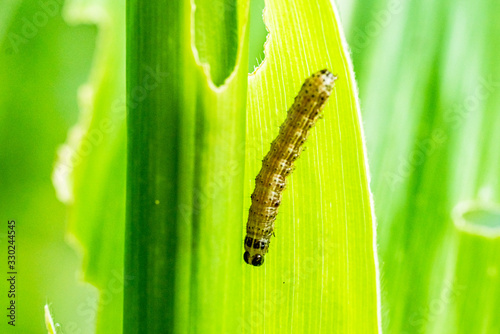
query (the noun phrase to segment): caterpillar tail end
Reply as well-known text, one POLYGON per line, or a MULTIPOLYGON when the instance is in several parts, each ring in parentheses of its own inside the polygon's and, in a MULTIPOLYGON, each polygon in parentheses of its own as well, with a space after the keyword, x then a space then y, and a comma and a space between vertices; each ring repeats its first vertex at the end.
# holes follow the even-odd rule
POLYGON ((245 252, 243 258, 246 263, 255 266, 261 266, 264 262, 264 256, 268 250, 269 242, 262 239, 255 239, 252 237, 247 236, 245 239, 245 252))
POLYGON ((247 250, 244 254, 244 259, 246 263, 255 266, 261 266, 264 262, 264 257, 259 254, 253 256, 253 258, 247 250))

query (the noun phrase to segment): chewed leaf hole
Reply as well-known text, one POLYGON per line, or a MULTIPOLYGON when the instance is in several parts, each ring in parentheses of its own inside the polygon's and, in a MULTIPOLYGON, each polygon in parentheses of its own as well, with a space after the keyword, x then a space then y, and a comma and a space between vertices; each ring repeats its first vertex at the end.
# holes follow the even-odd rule
POLYGON ((209 72, 212 82, 218 87, 222 86, 226 80, 234 70, 237 62, 238 46, 238 31, 233 27, 238 27, 238 8, 236 0, 227 1, 223 0, 204 1, 194 0, 192 8, 194 12, 192 32, 194 33, 194 40, 193 51, 197 60, 209 72))
POLYGON ((250 18, 249 41, 249 57, 248 72, 252 73, 264 62, 265 56, 264 48, 267 40, 268 32, 264 22, 265 0, 252 0, 250 3, 250 18))
POLYGON ((468 201, 464 202, 461 202, 456 205, 453 211, 453 217, 455 225, 458 229, 465 231, 472 234, 475 234, 490 238, 495 238, 500 237, 500 205, 492 203, 477 201, 468 201))

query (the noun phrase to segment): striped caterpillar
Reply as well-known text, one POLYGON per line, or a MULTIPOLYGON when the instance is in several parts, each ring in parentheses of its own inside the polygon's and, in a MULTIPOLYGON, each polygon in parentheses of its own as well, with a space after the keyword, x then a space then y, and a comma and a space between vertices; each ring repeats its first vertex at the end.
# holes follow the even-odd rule
POLYGON ((302 150, 302 145, 306 140, 310 130, 321 116, 321 112, 332 91, 336 77, 325 69, 314 74, 305 81, 292 106, 288 111, 288 115, 285 121, 280 127, 279 134, 272 143, 270 151, 263 160, 261 169, 256 179, 255 190, 251 196, 252 202, 249 212, 249 216, 246 229, 247 233, 244 243, 245 250, 244 257, 245 262, 254 266, 262 265, 269 246, 271 236, 274 230, 274 225, 281 199, 282 193, 286 185, 286 177, 292 172, 294 162, 299 156, 302 150))

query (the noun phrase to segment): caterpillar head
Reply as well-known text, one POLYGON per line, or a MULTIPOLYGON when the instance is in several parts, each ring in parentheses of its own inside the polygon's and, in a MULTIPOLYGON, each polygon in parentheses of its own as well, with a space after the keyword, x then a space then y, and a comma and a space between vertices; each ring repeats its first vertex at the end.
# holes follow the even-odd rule
POLYGON ((244 259, 246 263, 255 266, 261 266, 264 261, 264 256, 268 249, 268 241, 261 239, 256 239, 247 236, 244 243, 245 247, 244 259))

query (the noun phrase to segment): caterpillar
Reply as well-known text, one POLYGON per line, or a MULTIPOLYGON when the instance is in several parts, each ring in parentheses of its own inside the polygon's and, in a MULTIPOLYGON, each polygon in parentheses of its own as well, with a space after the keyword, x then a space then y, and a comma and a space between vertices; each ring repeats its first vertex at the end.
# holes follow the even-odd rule
POLYGON ((263 159, 261 169, 255 180, 255 188, 251 198, 252 202, 246 228, 244 261, 248 264, 255 266, 261 266, 264 261, 264 256, 267 252, 274 229, 274 224, 281 201, 282 193, 286 186, 286 178, 292 171, 294 167, 294 162, 299 156, 302 150, 302 146, 308 136, 310 130, 321 116, 322 111, 333 89, 336 77, 325 68, 306 79, 287 114, 287 118, 281 126, 278 135, 271 145, 270 151, 263 159))

